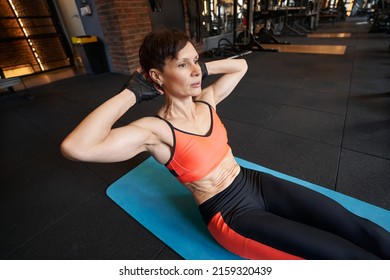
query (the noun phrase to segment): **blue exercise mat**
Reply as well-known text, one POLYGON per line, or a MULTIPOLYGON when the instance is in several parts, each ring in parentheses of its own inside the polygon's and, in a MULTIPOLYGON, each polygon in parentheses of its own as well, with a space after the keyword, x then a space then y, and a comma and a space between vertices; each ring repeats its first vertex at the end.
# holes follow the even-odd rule
MULTIPOLYGON (((232 260, 240 258, 221 247, 209 234, 190 192, 177 181, 165 167, 150 157, 145 161, 115 182, 107 190, 107 195, 130 215, 185 259, 198 260, 232 260)), ((328 196, 338 202, 351 211, 380 225, 390 232, 390 211, 375 206, 320 186, 272 170, 244 160, 236 158, 239 164, 245 167, 262 171, 309 188, 328 196)))

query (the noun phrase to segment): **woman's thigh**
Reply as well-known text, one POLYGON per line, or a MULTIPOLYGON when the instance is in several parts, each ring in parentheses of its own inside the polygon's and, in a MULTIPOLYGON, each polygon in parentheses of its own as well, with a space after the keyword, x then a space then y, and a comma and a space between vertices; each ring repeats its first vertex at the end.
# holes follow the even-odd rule
MULTIPOLYGON (((377 257, 367 251, 336 235, 320 229, 305 224, 281 217, 263 210, 249 210, 236 217, 231 223, 231 228, 242 236, 271 247, 306 259, 377 259, 377 257)), ((259 251, 259 256, 263 253, 259 251)))
MULTIPOLYGON (((267 174, 262 174, 261 185, 264 203, 266 211, 286 219, 341 237, 358 246, 366 249, 383 258, 389 258, 390 246, 390 233, 371 221, 356 215, 332 199, 313 190, 267 174)), ((319 242, 325 238, 322 236, 319 242)), ((330 241, 325 241, 325 243, 330 243, 330 241)))

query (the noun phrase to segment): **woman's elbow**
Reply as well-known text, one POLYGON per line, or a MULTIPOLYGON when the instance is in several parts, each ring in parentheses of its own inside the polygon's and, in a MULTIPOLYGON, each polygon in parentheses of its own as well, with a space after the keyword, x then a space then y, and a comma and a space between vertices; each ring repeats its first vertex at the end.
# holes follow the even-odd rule
POLYGON ((247 72, 248 68, 248 65, 246 60, 245 59, 241 59, 240 63, 241 61, 241 66, 242 70, 244 73, 247 72))
POLYGON ((77 161, 80 160, 81 160, 80 151, 78 151, 77 147, 78 146, 67 139, 66 139, 61 143, 60 147, 60 151, 63 156, 68 159, 77 161))

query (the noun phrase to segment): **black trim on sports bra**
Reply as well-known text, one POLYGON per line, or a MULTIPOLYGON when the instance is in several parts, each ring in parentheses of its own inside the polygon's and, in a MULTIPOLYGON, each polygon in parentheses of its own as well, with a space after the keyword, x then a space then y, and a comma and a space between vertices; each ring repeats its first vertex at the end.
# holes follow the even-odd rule
MULTIPOLYGON (((196 101, 193 102, 198 102, 206 104, 209 108, 210 112, 210 120, 211 118, 209 131, 204 135, 197 134, 189 132, 179 129, 174 126, 167 120, 158 115, 155 115, 155 117, 162 120, 167 123, 170 128, 172 132, 173 140, 173 146, 171 150, 171 155, 169 159, 164 165, 167 166, 171 161, 174 155, 174 153, 176 146, 176 138, 174 130, 175 131, 176 130, 183 133, 200 137, 206 137, 210 136, 213 130, 214 120, 213 115, 213 111, 212 113, 213 108, 210 104, 204 101, 200 100, 196 101)), ((177 174, 172 173, 173 175, 178 176, 177 174)))
MULTIPOLYGON (((173 126, 170 122, 163 118, 158 115, 155 115, 156 118, 160 119, 166 123, 167 123, 170 129, 171 129, 173 140, 173 146, 172 146, 170 158, 168 160, 164 165, 167 166, 170 162, 172 159, 174 155, 174 153, 176 146, 176 137, 174 132, 175 128, 173 126)), ((178 175, 176 174, 172 174, 176 176, 178 175)))
MULTIPOLYGON (((213 128, 214 120, 213 116, 212 107, 211 105, 204 101, 193 101, 196 102, 203 103, 207 105, 209 107, 210 115, 210 126, 208 131, 203 135, 190 132, 186 131, 185 131, 174 126, 167 120, 164 119, 167 122, 168 122, 173 129, 186 134, 191 135, 202 137, 207 137, 211 135, 213 128)), ((163 119, 159 115, 158 117, 162 119, 163 119)))

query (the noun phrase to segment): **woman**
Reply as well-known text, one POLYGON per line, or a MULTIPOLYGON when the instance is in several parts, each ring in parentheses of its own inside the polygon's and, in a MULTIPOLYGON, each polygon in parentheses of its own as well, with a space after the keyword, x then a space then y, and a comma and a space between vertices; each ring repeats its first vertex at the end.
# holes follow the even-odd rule
POLYGON ((143 41, 139 54, 143 75, 136 71, 122 91, 101 105, 85 118, 64 141, 61 146, 62 152, 66 157, 75 160, 99 162, 112 162, 128 160, 141 152, 147 151, 159 162, 165 165, 192 194, 210 232, 219 243, 227 249, 245 258, 255 259, 373 259, 390 257, 390 237, 387 231, 367 220, 354 215, 330 199, 304 187, 265 174, 239 167, 228 144, 226 131, 216 112, 216 106, 229 95, 247 71, 247 65, 244 59, 227 59, 205 63, 199 63, 199 55, 186 35, 175 31, 165 30, 150 33, 143 41), (122 127, 111 128, 117 120, 137 103, 153 98, 164 93, 165 102, 155 116, 142 118, 122 127), (208 74, 221 74, 220 78, 206 88, 201 87, 202 78, 208 74))

